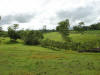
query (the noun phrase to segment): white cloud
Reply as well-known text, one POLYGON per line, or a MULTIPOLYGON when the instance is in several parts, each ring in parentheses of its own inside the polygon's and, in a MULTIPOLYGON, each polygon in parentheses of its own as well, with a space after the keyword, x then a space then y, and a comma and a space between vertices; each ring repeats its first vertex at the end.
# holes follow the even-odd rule
MULTIPOLYGON (((1 20, 1 24, 3 24, 5 25, 2 25, 5 30, 7 27, 8 26, 12 24, 17 22, 18 23, 19 23, 21 28, 23 28, 28 29, 26 28, 32 29, 32 28, 36 29, 40 29, 44 26, 42 25, 47 25, 47 28, 50 29, 55 28, 58 22, 68 17, 67 16, 71 16, 72 16, 72 17, 76 22, 78 21, 79 21, 78 17, 81 16, 83 18, 87 18, 84 21, 89 24, 89 23, 93 23, 98 21, 96 20, 100 18, 99 13, 100 13, 100 9, 99 4, 100 6, 100 1, 98 0, 0 0, 0 15, 3 17, 5 17, 5 19, 3 19, 3 23, 2 22, 1 20), (59 12, 63 12, 63 16, 62 15, 62 14, 58 15, 59 12), (6 18, 7 16, 11 15, 10 17, 6 18), (9 22, 9 25, 8 24, 7 22, 9 22), (80 9, 80 10, 77 9, 81 8, 80 9), (66 16, 64 16, 64 15, 68 15, 66 16), (88 18, 86 17, 87 15, 88 17, 88 18), (19 15, 22 14, 24 15, 19 15), (65 18, 63 18, 61 17, 64 17, 65 18), (32 20, 27 20, 30 19, 32 20), (80 11, 81 9, 81 13, 80 11), (59 17, 57 16, 61 16, 59 17), (75 14, 76 13, 78 14, 75 14), (30 15, 31 14, 33 15, 30 15), (34 17, 31 17, 32 16, 34 17), (15 20, 12 20, 13 19, 15 20)), ((75 23, 75 22, 71 22, 72 24, 75 23)), ((69 17, 68 18, 70 19, 69 17)))

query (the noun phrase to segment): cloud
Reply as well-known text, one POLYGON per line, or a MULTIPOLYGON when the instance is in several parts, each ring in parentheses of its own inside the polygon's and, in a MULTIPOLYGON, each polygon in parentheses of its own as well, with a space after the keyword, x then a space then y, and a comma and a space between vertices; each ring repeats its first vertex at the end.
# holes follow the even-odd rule
POLYGON ((2 25, 4 27, 8 25, 15 24, 13 23, 17 23, 23 28, 27 28, 32 29, 30 28, 34 27, 34 29, 40 29, 44 26, 42 25, 46 25, 48 29, 52 29, 57 27, 56 26, 58 25, 58 22, 63 20, 67 18, 70 19, 71 26, 75 25, 77 21, 77 23, 80 21, 84 21, 87 25, 91 25, 89 24, 97 22, 98 19, 100 19, 99 12, 100 14, 100 0, 58 0, 60 1, 56 0, 9 0, 11 1, 7 0, 3 0, 1 1, 0 2, 0 14, 2 17, 2 21, 1 19, 0 25, 2 25))
POLYGON ((2 17, 0 22, 2 23, 0 23, 1 25, 10 24, 14 22, 22 23, 26 23, 30 22, 33 18, 34 16, 35 18, 35 14, 30 14, 24 13, 22 14, 17 14, 4 16, 2 17))
POLYGON ((94 10, 89 10, 94 8, 92 7, 80 7, 71 11, 63 11, 63 10, 58 12, 58 14, 57 12, 58 18, 62 19, 66 19, 67 18, 73 21, 77 20, 81 20, 89 17, 94 13, 94 10))
POLYGON ((96 2, 95 3, 95 4, 92 2, 89 4, 82 7, 79 7, 75 9, 69 10, 71 11, 63 10, 61 12, 61 10, 58 12, 57 13, 58 18, 62 20, 67 18, 71 20, 71 22, 75 23, 77 21, 82 21, 89 25, 89 24, 97 22, 99 20, 96 18, 100 17, 99 15, 100 11, 99 5, 100 3, 100 1, 96 2))

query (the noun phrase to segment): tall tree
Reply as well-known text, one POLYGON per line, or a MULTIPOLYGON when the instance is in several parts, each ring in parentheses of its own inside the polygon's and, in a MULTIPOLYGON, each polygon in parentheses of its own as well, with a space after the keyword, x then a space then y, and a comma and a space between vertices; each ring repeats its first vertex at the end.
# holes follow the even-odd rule
POLYGON ((69 35, 69 30, 70 24, 68 19, 65 20, 58 23, 59 24, 56 29, 62 36, 65 41, 70 41, 70 38, 68 37, 69 35))

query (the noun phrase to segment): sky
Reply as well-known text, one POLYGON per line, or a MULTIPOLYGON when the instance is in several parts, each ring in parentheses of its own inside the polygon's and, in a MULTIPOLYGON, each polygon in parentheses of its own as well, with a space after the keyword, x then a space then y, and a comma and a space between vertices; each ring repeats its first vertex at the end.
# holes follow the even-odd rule
POLYGON ((2 26, 4 30, 7 30, 7 27, 12 25, 15 24, 19 24, 19 28, 22 29, 42 29, 45 24, 47 28, 48 29, 55 29, 59 22, 63 20, 68 19, 70 20, 70 25, 71 27, 78 24, 81 21, 85 22, 85 25, 88 25, 99 22, 100 20, 100 0, 0 0, 0 15, 1 17, 0 26, 2 26))

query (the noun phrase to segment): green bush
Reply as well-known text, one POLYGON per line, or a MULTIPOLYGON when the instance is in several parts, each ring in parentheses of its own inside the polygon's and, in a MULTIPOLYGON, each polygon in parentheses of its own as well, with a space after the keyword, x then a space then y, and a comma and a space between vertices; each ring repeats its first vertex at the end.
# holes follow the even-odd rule
POLYGON ((17 30, 16 29, 18 28, 18 24, 14 24, 13 26, 8 27, 8 36, 11 38, 9 39, 16 41, 19 37, 20 39, 20 37, 17 30))
POLYGON ((59 50, 57 49, 68 49, 66 50, 70 49, 70 43, 62 42, 60 42, 52 40, 46 39, 47 40, 43 40, 41 43, 41 46, 48 48, 59 50))
POLYGON ((59 50, 58 49, 73 50, 77 51, 84 50, 88 50, 96 48, 100 48, 100 40, 96 41, 88 41, 83 43, 81 42, 60 42, 52 40, 46 39, 47 40, 43 40, 41 43, 42 46, 48 48, 55 49, 59 50))
POLYGON ((40 44, 41 39, 43 39, 43 34, 41 32, 37 31, 36 31, 30 30, 32 31, 29 31, 25 34, 24 35, 23 39, 25 43, 25 44, 30 45, 36 45, 40 44))

